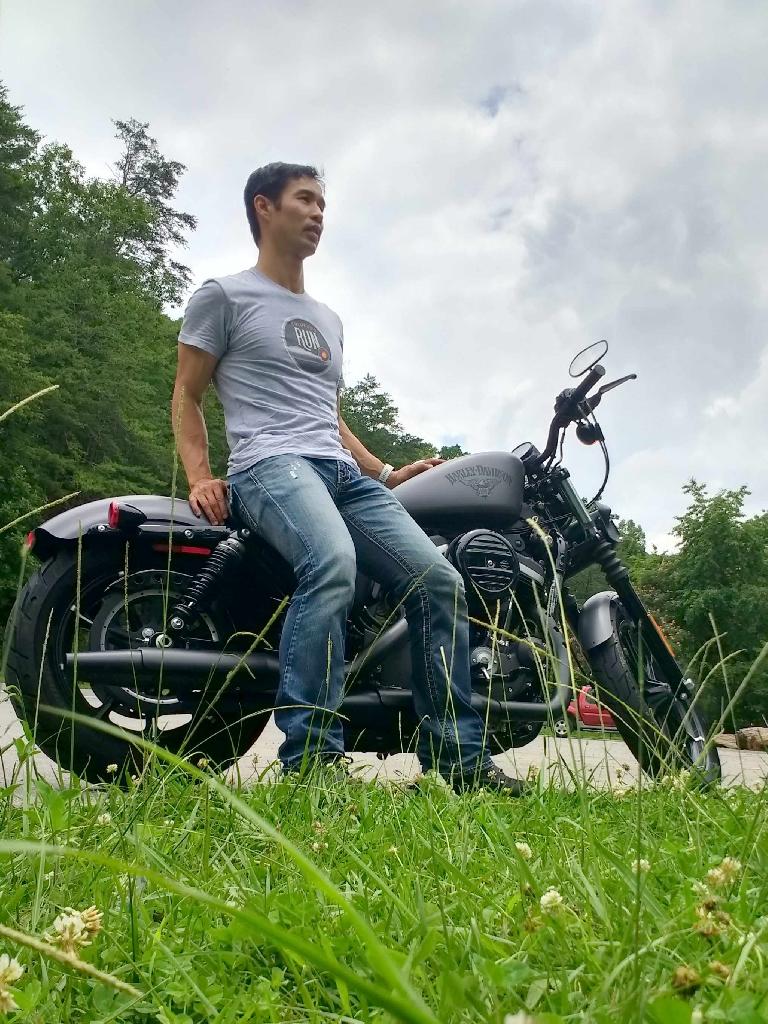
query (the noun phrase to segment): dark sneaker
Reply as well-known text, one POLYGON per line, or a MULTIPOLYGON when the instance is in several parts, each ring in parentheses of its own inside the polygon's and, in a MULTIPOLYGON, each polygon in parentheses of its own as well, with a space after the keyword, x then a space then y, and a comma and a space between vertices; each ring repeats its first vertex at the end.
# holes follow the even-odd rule
POLYGON ((476 791, 482 789, 506 793, 513 797, 520 797, 530 792, 532 787, 523 781, 508 775, 496 766, 491 764, 472 773, 464 775, 458 774, 452 777, 451 784, 454 790, 459 793, 476 791))

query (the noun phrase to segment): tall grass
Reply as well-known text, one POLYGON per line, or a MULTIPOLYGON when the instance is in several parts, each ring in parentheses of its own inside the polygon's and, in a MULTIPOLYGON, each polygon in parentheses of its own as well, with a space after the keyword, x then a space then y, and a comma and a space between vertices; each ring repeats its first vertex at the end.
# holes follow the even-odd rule
POLYGON ((542 1021, 689 1021, 699 1005, 715 1020, 763 1020, 768 1009, 768 957, 766 794, 741 787, 702 795, 674 775, 668 783, 615 793, 583 785, 571 792, 539 780, 532 795, 521 802, 483 793, 459 797, 430 778, 415 790, 317 776, 304 783, 284 781, 250 788, 226 786, 208 772, 159 751, 142 777, 124 789, 111 785, 55 788, 38 782, 36 801, 15 806, 11 785, 2 793, 3 920, 25 934, 57 941, 53 923, 64 908, 103 910, 103 929, 79 955, 100 971, 138 990, 138 996, 6 938, 0 950, 18 957, 26 972, 12 988, 20 1021, 209 1021, 495 1021, 522 1010, 542 1021))
POLYGON ((2 874, 0 881, 0 1011, 26 1022, 157 1022, 161 1024, 319 1022, 564 1022, 690 1024, 700 1021, 768 1021, 768 822, 766 788, 696 791, 684 773, 608 791, 590 784, 575 740, 570 789, 541 774, 523 801, 483 792, 458 796, 430 775, 414 790, 393 783, 369 784, 320 772, 304 781, 288 780, 247 788, 237 773, 228 785, 207 769, 135 739, 150 755, 143 773, 125 784, 85 786, 64 774, 51 786, 37 774, 33 729, 16 741, 17 765, 0 792, 2 874), (84 912, 95 906, 104 918, 83 931, 84 912))

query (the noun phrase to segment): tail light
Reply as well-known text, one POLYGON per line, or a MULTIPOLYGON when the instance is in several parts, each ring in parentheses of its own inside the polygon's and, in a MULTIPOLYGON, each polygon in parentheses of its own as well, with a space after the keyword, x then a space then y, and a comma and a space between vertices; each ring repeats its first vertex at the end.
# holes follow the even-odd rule
POLYGON ((146 521, 147 515, 142 510, 127 503, 120 503, 117 501, 111 501, 108 510, 108 524, 110 528, 115 529, 132 530, 146 521))

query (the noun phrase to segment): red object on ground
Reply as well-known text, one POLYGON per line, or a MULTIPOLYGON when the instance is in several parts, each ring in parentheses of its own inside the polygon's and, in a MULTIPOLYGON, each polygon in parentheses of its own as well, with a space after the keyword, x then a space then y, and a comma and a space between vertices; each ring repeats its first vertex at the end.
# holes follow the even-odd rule
POLYGON ((576 700, 571 700, 567 710, 569 715, 574 719, 579 727, 610 730, 616 730, 615 722, 609 710, 604 706, 599 706, 596 700, 592 695, 592 685, 586 684, 579 690, 576 700))

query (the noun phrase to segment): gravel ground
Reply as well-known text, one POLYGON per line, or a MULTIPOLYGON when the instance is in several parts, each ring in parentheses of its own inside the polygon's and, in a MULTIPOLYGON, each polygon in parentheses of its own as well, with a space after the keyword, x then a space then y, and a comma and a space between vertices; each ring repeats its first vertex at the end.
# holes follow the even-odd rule
MULTIPOLYGON (((524 778, 531 766, 537 767, 545 777, 552 777, 560 784, 568 787, 572 774, 590 779, 593 785, 603 787, 617 785, 617 770, 624 764, 624 785, 637 775, 636 766, 626 746, 619 739, 556 739, 540 738, 524 747, 510 751, 495 758, 497 764, 513 774, 524 778)), ((768 753, 762 753, 720 748, 720 755, 723 766, 724 785, 744 784, 757 789, 768 776, 768 753)), ((237 765, 243 782, 257 782, 260 777, 271 778, 277 772, 273 764, 282 735, 271 719, 258 742, 237 765)), ((415 755, 401 754, 380 760, 373 754, 353 753, 353 770, 365 779, 398 779, 415 777, 420 770, 415 755)), ((2 784, 8 785, 19 762, 13 740, 22 735, 22 729, 8 700, 3 698, 0 702, 0 749, 2 753, 2 784)), ((56 765, 42 753, 34 758, 35 770, 45 779, 54 782, 59 774, 56 765)))

